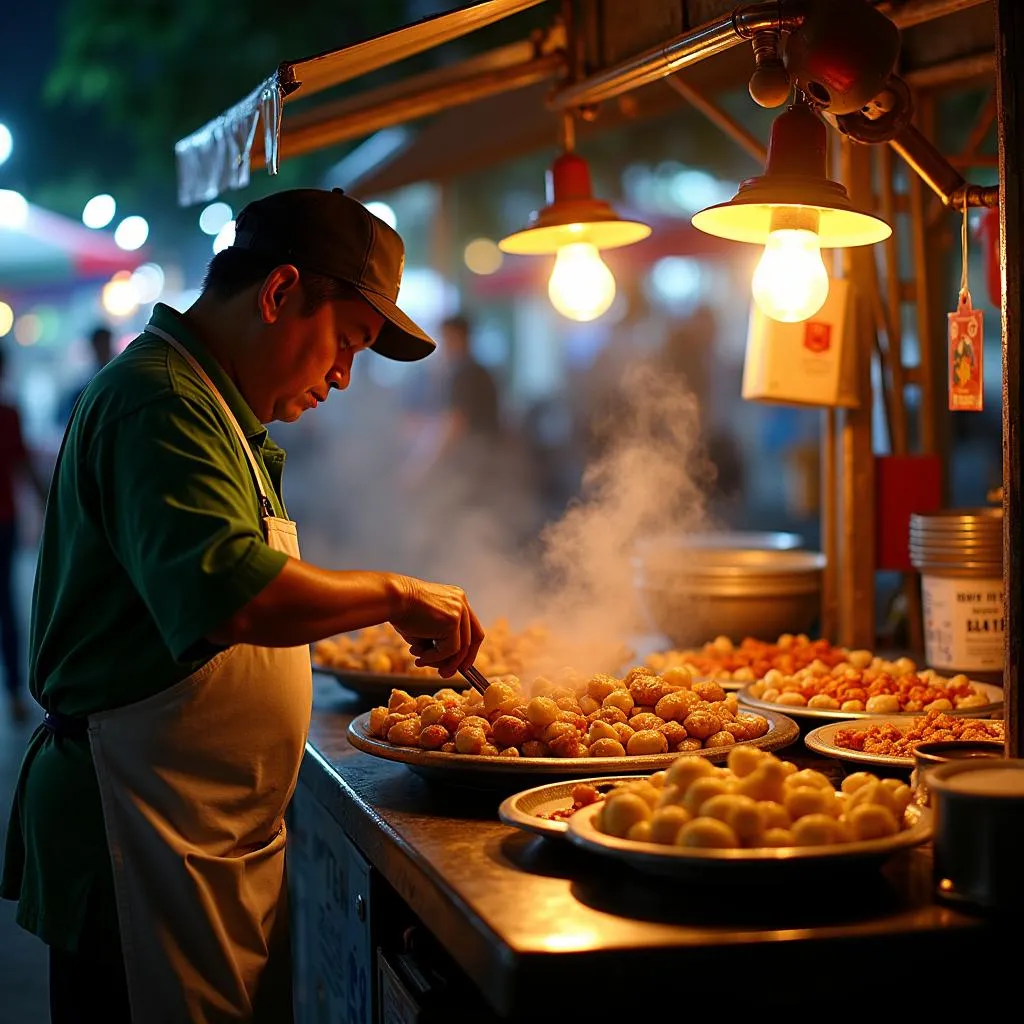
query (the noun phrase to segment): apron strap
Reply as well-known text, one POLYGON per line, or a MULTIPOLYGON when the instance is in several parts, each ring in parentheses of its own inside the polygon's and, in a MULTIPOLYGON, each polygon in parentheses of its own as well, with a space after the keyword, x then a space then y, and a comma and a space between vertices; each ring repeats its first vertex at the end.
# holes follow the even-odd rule
POLYGON ((206 372, 190 352, 174 336, 148 323, 144 331, 161 338, 181 355, 209 389, 224 410, 241 445, 248 461, 259 493, 261 508, 264 515, 274 517, 276 513, 265 488, 260 470, 248 441, 230 407, 206 372))

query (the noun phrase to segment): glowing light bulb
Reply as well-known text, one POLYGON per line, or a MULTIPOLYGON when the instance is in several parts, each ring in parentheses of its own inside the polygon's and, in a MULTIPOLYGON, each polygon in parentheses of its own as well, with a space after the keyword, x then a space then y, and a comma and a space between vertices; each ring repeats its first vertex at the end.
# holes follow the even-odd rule
POLYGON ((601 258, 596 247, 589 243, 572 243, 561 247, 558 251, 548 286, 548 294, 554 308, 565 317, 580 322, 588 322, 596 319, 608 310, 615 298, 616 287, 613 275, 601 258))
POLYGON ((765 315, 781 322, 795 323, 806 319, 818 312, 826 300, 829 290, 829 279, 821 254, 817 232, 805 229, 779 229, 770 232, 764 252, 753 275, 752 290, 754 300, 765 315))

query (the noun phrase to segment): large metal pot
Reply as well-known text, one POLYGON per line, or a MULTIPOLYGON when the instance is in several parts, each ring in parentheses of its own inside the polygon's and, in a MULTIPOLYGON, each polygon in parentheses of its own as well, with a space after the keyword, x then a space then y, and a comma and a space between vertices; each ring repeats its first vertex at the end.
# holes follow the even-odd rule
POLYGON ((768 640, 786 632, 797 633, 810 631, 818 619, 820 608, 821 574, 825 564, 824 555, 815 552, 724 548, 647 552, 636 559, 636 589, 654 626, 678 646, 691 646, 721 635, 738 642, 748 635, 768 640))

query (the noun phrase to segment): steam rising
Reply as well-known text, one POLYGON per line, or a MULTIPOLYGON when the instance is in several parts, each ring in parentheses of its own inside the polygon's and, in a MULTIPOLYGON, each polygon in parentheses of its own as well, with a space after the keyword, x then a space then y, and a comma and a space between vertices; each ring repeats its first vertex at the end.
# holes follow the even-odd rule
MULTIPOLYGON (((395 466, 399 453, 383 440, 386 430, 355 439, 344 426, 340 434, 351 438, 345 449, 325 439, 338 455, 347 451, 348 468, 338 474, 338 494, 324 493, 331 480, 320 461, 304 468, 313 475, 312 501, 298 501, 294 466, 289 464, 291 504, 301 523, 304 555, 321 564, 344 568, 381 568, 462 585, 485 627, 502 615, 517 629, 538 621, 553 633, 553 647, 527 676, 566 666, 588 673, 620 669, 626 647, 637 633, 649 630, 634 590, 634 546, 637 540, 664 534, 682 534, 708 528, 706 495, 714 473, 703 452, 697 399, 676 376, 640 363, 625 373, 615 404, 593 426, 601 445, 585 470, 581 493, 559 520, 541 528, 513 462, 506 464, 499 475, 480 473, 473 459, 459 460, 470 469, 464 473, 448 472, 425 493, 403 494, 395 485, 395 466), (344 530, 324 510, 348 508, 344 530), (534 538, 525 550, 512 539, 526 534, 534 538), (372 446, 375 460, 368 464, 364 447, 372 446)), ((344 399, 351 411, 359 389, 355 389, 344 399)), ((372 416, 381 417, 379 392, 372 416)), ((353 427, 360 425, 360 411, 354 409, 353 427)))

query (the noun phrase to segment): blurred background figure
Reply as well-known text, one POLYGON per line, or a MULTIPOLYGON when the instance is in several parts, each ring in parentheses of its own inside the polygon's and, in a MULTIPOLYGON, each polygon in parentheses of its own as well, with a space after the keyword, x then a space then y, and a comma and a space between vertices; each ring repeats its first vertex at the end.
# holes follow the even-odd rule
MULTIPOLYGON (((47 484, 32 462, 23 438, 20 412, 15 406, 0 397, 0 656, 3 662, 5 686, 10 716, 16 722, 25 721, 29 708, 23 695, 22 646, 20 611, 14 600, 14 558, 19 541, 18 486, 21 482, 27 483, 36 493, 42 506, 46 502, 47 484)), ((3 384, 5 361, 4 351, 0 348, 0 385, 3 384)))
MULTIPOLYGON (((112 357, 112 331, 104 325, 97 325, 90 334, 89 341, 92 350, 94 362, 93 373, 97 372, 107 364, 112 357)), ((67 396, 61 409, 61 418, 64 425, 69 421, 74 407, 92 375, 91 373, 89 378, 79 383, 67 396)))

